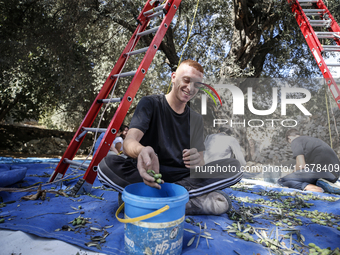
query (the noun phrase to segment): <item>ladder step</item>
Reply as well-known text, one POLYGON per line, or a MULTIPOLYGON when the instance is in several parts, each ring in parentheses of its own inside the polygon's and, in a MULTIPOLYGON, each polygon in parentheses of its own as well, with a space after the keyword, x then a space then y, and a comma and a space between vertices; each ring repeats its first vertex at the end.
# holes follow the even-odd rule
POLYGON ((163 14, 165 13, 162 11, 158 11, 160 12, 157 12, 147 17, 149 19, 151 19, 162 15, 163 14))
POLYGON ((299 2, 300 6, 313 6, 313 4, 318 2, 318 0, 300 0, 299 2))
POLYGON ((315 34, 316 34, 318 38, 332 38, 337 37, 339 36, 340 38, 340 32, 315 32, 315 34))
POLYGON ((148 30, 146 30, 142 32, 137 34, 137 36, 142 36, 155 32, 159 29, 159 26, 148 30))
POLYGON ((81 163, 74 160, 70 160, 67 158, 66 157, 63 161, 64 163, 69 164, 74 166, 78 166, 82 168, 87 169, 89 165, 90 164, 81 163))
POLYGON ((326 63, 327 66, 340 66, 340 63, 326 63))
POLYGON ((120 98, 105 99, 99 99, 98 98, 97 103, 108 103, 121 102, 122 98, 122 97, 120 98))
POLYGON ((106 132, 106 129, 102 128, 92 128, 82 127, 82 133, 78 135, 75 139, 75 141, 79 142, 81 138, 85 136, 87 133, 88 132, 96 132, 96 131, 101 133, 106 132))
POLYGON ((148 47, 144 47, 146 48, 142 48, 131 52, 129 52, 124 55, 129 56, 130 56, 145 52, 150 48, 148 47))
POLYGON ((316 27, 325 27, 330 26, 331 22, 331 20, 309 20, 309 21, 311 25, 311 26, 316 27))
POLYGON ((166 5, 164 4, 162 5, 161 5, 157 7, 143 13, 144 16, 146 16, 150 14, 158 11, 162 9, 164 9, 162 8, 166 5))
POLYGON ((323 9, 314 9, 316 10, 309 9, 305 9, 304 11, 306 16, 313 16, 320 15, 324 14, 325 10, 323 9))
POLYGON ((300 6, 304 6, 309 7, 314 5, 311 3, 300 3, 300 6))
POLYGON ((319 13, 324 12, 327 10, 323 9, 304 9, 302 10, 306 13, 319 13))
POLYGON ((93 128, 83 127, 82 130, 89 132, 94 132, 105 133, 107 129, 105 128, 93 128))
POLYGON ((130 76, 134 76, 136 72, 137 71, 129 71, 131 72, 127 72, 119 74, 112 75, 113 78, 122 77, 130 76))
POLYGON ((336 45, 322 45, 322 46, 325 52, 326 51, 336 51, 336 52, 340 51, 340 46, 336 45))
POLYGON ((305 13, 306 16, 313 16, 320 15, 323 13, 319 13, 315 12, 316 13, 305 13))

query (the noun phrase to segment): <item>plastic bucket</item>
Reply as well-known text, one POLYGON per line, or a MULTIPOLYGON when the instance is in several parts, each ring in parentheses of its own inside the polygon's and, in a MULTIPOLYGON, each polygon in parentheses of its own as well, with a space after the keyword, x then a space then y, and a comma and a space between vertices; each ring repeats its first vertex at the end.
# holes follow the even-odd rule
POLYGON ((182 248, 184 224, 185 212, 185 206, 189 199, 188 191, 181 186, 170 183, 163 183, 160 190, 150 187, 143 183, 136 183, 128 186, 124 189, 122 197, 125 204, 125 219, 121 219, 117 216, 124 206, 123 203, 116 212, 116 216, 119 221, 125 223, 125 234, 124 238, 125 244, 125 250, 127 254, 173 254, 181 254, 182 248))

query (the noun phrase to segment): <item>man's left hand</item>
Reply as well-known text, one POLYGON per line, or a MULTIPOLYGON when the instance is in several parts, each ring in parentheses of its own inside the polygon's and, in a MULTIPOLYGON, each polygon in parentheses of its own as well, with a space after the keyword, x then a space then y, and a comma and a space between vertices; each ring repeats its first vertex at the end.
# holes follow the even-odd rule
POLYGON ((184 163, 187 168, 195 168, 195 166, 203 165, 202 164, 201 162, 203 161, 202 157, 203 157, 202 153, 199 153, 196 148, 193 148, 189 149, 184 149, 183 152, 183 159, 184 163))

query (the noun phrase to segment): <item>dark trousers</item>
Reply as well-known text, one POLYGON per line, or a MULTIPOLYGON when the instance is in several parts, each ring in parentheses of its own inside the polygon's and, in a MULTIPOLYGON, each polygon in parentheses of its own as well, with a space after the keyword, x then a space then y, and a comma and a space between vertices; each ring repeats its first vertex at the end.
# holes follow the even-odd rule
MULTIPOLYGON (((190 170, 186 168, 177 168, 160 165, 160 172, 164 181, 167 182, 175 183, 184 187, 189 191, 189 196, 193 197, 205 194, 217 190, 229 187, 235 184, 241 180, 243 174, 240 169, 240 164, 238 160, 229 158, 231 159, 224 159, 212 162, 205 166, 214 166, 218 165, 223 166, 233 166, 234 172, 226 172, 218 176, 214 175, 211 177, 218 177, 216 178, 206 178, 207 174, 200 178, 190 178, 190 170)), ((122 192, 127 185, 139 182, 143 182, 143 180, 139 174, 137 167, 137 161, 129 158, 128 159, 115 155, 107 155, 100 163, 98 166, 98 178, 104 186, 113 188, 120 192, 122 192)))
POLYGON ((316 184, 317 180, 322 178, 333 183, 335 183, 336 182, 338 178, 330 172, 314 172, 308 171, 305 169, 300 169, 302 170, 298 170, 279 179, 278 182, 281 186, 302 190, 304 190, 307 185, 312 184, 316 184))

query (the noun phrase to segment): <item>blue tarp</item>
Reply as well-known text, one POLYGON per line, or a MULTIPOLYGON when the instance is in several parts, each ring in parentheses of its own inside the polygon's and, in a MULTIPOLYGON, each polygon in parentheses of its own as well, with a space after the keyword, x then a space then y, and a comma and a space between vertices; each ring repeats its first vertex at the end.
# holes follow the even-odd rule
POLYGON ((56 158, 35 158, 37 157, 21 158, 4 157, 0 157, 0 164, 21 164, 40 163, 59 163, 60 159, 56 158))
MULTIPOLYGON (((186 216, 191 222, 186 222, 184 227, 190 231, 184 231, 183 246, 183 254, 275 254, 279 250, 283 251, 290 246, 290 238, 284 238, 288 233, 292 233, 292 245, 297 245, 303 255, 309 252, 308 243, 314 243, 320 247, 334 249, 340 246, 340 216, 340 196, 335 195, 304 192, 288 189, 267 187, 259 185, 249 185, 245 183, 232 189, 230 188, 223 190, 233 198, 234 211, 228 215, 214 216, 186 216), (280 242, 278 249, 270 249, 255 241, 266 236, 271 239, 276 238, 277 234, 280 242), (206 226, 203 236, 207 236, 212 239, 201 237, 196 249, 198 239, 197 235, 192 245, 186 246, 194 235, 192 231, 199 233, 198 222, 202 227, 206 226), (308 206, 304 208, 291 210, 286 212, 277 208, 284 203, 308 206), (255 242, 243 240, 235 235, 239 228, 253 238, 255 242), (237 224, 240 211, 245 212, 243 216, 248 222, 237 224), (319 222, 313 222, 321 212, 325 212, 324 219, 319 222), (312 195, 311 200, 303 200, 300 198, 309 199, 306 195, 312 195), (308 212, 313 212, 313 217, 308 218, 308 212), (288 215, 293 212, 304 215, 288 215), (288 192, 296 192, 291 194, 285 194, 288 192), (282 224, 276 227, 277 222, 282 224), (287 231, 291 228, 296 231, 287 231)), ((11 192, 1 191, 0 196, 5 204, 0 205, 0 219, 4 219, 5 223, 0 223, 2 229, 18 230, 44 237, 57 239, 89 249, 109 254, 124 254, 124 225, 115 219, 115 213, 118 208, 118 192, 102 188, 100 182, 96 180, 90 195, 82 195, 75 198, 47 193, 44 201, 40 200, 26 201, 21 197, 34 194, 37 192, 11 192), (89 219, 84 228, 77 228, 68 232, 66 226, 74 227, 71 222, 79 216, 89 219), (104 242, 100 244, 101 251, 96 246, 88 247, 84 244, 90 242, 93 237, 108 234, 104 242), (66 230, 62 230, 63 225, 66 230)), ((10 187, 26 187, 40 182, 44 185, 60 160, 43 162, 41 158, 27 161, 23 160, 0 165, 0 168, 9 167, 27 167, 27 174, 23 181, 10 187)), ((63 182, 62 188, 72 187, 81 176, 72 180, 63 182)), ((72 174, 69 178, 85 174, 80 170, 74 171, 70 168, 67 172, 72 174)), ((49 184, 41 188, 45 190, 58 189, 61 187, 54 184, 49 184)), ((2 158, 2 162, 7 160, 2 158)))
POLYGON ((27 169, 26 167, 16 166, 6 165, 2 165, 0 168, 0 187, 5 187, 16 183, 24 179, 26 175, 27 169))

